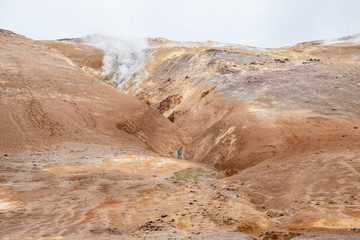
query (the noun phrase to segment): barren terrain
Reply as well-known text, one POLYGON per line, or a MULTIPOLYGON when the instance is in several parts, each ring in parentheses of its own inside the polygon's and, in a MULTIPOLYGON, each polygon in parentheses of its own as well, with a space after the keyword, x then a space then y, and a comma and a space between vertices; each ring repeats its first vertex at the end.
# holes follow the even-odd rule
POLYGON ((263 49, 210 42, 202 43, 182 43, 159 39, 149 39, 149 45, 134 71, 118 81, 120 65, 107 75, 102 74, 103 50, 88 45, 79 38, 37 42, 6 30, 0 30, 0 238, 5 239, 311 239, 360 239, 360 94, 360 44, 352 38, 326 43, 318 41, 277 49, 263 49), (176 159, 176 151, 180 146, 184 146, 184 159, 176 159), (105 82, 113 82, 117 89, 105 82))

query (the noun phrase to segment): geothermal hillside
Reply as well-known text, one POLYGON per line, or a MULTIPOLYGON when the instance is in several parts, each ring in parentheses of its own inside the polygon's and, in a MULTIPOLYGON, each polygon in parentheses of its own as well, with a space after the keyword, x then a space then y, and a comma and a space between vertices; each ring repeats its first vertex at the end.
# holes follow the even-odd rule
POLYGON ((160 39, 150 39, 133 43, 97 35, 79 39, 65 39, 54 41, 35 41, 5 30, 0 30, 0 152, 0 238, 5 239, 302 239, 360 239, 360 35, 327 41, 315 41, 277 49, 267 49, 211 42, 199 43, 191 42, 183 43, 160 39), (183 146, 182 159, 176 159, 176 151, 183 146))

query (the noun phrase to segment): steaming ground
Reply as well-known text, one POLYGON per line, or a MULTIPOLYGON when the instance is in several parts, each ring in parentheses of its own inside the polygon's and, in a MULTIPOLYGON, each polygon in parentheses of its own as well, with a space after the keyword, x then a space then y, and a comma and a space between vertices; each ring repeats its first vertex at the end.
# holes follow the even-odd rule
POLYGON ((92 46, 98 49, 101 49, 104 53, 102 70, 100 75, 104 78, 111 76, 111 80, 110 83, 116 87, 120 85, 128 76, 142 71, 141 66, 142 61, 145 56, 145 52, 148 47, 148 43, 147 39, 119 39, 105 36, 101 35, 92 35, 82 39, 82 43, 92 46))

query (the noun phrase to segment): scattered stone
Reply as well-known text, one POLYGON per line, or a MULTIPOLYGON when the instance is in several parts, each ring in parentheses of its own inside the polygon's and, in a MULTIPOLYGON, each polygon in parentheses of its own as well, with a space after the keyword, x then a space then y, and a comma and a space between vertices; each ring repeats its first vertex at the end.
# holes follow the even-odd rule
POLYGON ((150 221, 139 227, 139 230, 150 231, 162 231, 164 227, 164 222, 161 220, 159 219, 155 221, 150 221))
POLYGON ((204 91, 201 96, 201 98, 203 98, 208 94, 210 93, 210 90, 206 90, 208 91, 204 91))
POLYGON ((160 216, 163 218, 165 218, 169 215, 165 214, 160 216))
POLYGON ((284 63, 289 60, 286 58, 288 60, 282 59, 274 59, 275 62, 282 63, 284 63))
POLYGON ((218 68, 216 72, 220 73, 221 74, 235 74, 240 72, 241 71, 232 68, 226 65, 224 66, 222 66, 218 68))
POLYGON ((275 211, 269 210, 269 212, 268 210, 266 214, 268 214, 266 215, 272 218, 275 218, 285 216, 283 215, 285 214, 281 213, 275 211))
POLYGON ((283 232, 269 231, 259 236, 264 240, 271 240, 275 239, 282 240, 288 240, 292 239, 301 235, 300 233, 292 232, 283 232))
POLYGON ((311 58, 307 61, 311 61, 320 62, 320 59, 315 59, 311 58))
POLYGON ((5 157, 9 155, 5 154, 4 154, 5 157))
POLYGON ((360 233, 360 228, 353 228, 350 230, 356 233, 360 233))
POLYGON ((227 185, 223 188, 226 189, 228 191, 238 191, 239 190, 237 186, 235 185, 227 185))

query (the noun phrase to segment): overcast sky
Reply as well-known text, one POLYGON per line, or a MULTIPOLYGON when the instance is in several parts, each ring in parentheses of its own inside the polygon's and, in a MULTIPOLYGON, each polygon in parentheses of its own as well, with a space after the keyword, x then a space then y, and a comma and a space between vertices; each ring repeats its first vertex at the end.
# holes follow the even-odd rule
POLYGON ((0 28, 7 29, 34 39, 55 39, 69 37, 82 37, 90 34, 99 33, 111 36, 124 38, 143 37, 164 37, 172 40, 187 41, 205 41, 209 40, 262 47, 278 47, 290 45, 305 41, 336 38, 360 33, 360 0, 222 0, 63 0, 0 0, 0 28))

